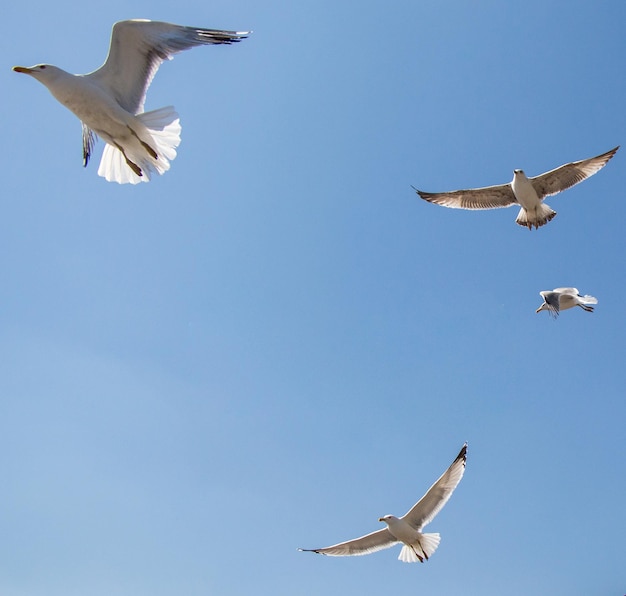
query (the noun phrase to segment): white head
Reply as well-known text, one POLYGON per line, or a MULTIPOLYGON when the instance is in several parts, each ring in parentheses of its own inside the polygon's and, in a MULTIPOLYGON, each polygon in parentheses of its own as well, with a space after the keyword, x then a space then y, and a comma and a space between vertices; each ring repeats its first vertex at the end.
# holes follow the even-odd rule
POLYGON ((515 177, 520 176, 525 176, 524 171, 521 169, 515 169, 514 171, 514 175, 515 177))
POLYGON ((380 518, 379 517, 379 522, 383 522, 387 524, 388 525, 392 524, 396 521, 398 521, 398 518, 392 515, 386 515, 380 518))
POLYGON ((30 67, 25 67, 17 66, 13 67, 13 71, 20 73, 31 75, 34 78, 45 84, 48 82, 53 80, 61 74, 68 74, 60 68, 50 65, 44 64, 40 64, 30 67))

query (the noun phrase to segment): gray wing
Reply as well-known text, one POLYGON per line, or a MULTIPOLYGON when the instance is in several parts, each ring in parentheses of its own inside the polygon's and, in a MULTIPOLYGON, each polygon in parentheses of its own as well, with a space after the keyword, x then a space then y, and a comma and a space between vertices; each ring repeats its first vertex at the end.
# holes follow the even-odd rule
POLYGON ((122 107, 133 115, 143 111, 146 92, 161 63, 175 54, 198 45, 215 44, 229 44, 245 38, 249 32, 239 32, 194 28, 161 22, 142 20, 128 20, 115 23, 112 30, 109 53, 105 62, 100 68, 86 76, 111 92, 122 107))
POLYGON ((533 178, 529 178, 540 199, 546 196, 553 195, 569 188, 575 185, 596 173, 612 158, 619 148, 619 146, 605 153, 595 157, 567 164, 533 178))
POLYGON ((96 139, 96 137, 92 130, 83 123, 81 121, 82 129, 83 158, 83 166, 85 167, 88 165, 91 155, 96 139))
POLYGON ((571 288, 562 288, 552 291, 545 291, 539 292, 548 307, 548 310, 551 315, 556 318, 559 314, 560 308, 560 294, 559 290, 567 289, 571 288))
POLYGON ((434 518, 444 506, 450 497, 462 478, 465 470, 467 449, 467 442, 462 448, 455 460, 451 465, 443 474, 431 487, 427 492, 409 511, 402 519, 419 531, 434 519, 434 518))
POLYGON ((506 184, 482 188, 461 190, 439 193, 430 193, 418 190, 413 187, 419 196, 426 201, 450 208, 467 209, 488 209, 506 207, 511 205, 517 203, 516 199, 510 184, 506 184))
POLYGON ((328 547, 317 549, 297 549, 306 552, 313 552, 330 556, 357 556, 369 554, 392 546, 398 542, 396 538, 386 528, 379 530, 356 539, 344 542, 328 547))

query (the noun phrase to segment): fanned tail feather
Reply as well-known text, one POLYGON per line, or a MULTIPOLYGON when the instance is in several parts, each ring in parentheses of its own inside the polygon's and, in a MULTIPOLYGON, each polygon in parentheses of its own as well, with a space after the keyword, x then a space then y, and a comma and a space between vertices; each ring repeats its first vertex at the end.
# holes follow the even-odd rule
POLYGON ((139 141, 131 147, 123 147, 127 158, 141 170, 141 176, 127 163, 126 159, 120 150, 107 143, 105 147, 98 171, 98 174, 108 181, 135 184, 149 181, 152 174, 162 174, 170 168, 170 163, 177 155, 176 148, 180 143, 181 126, 178 115, 172 105, 135 116, 149 136, 145 143, 157 154, 156 159, 139 141))
POLYGON ((588 305, 593 304, 597 304, 598 302, 597 298, 594 297, 589 295, 585 295, 581 297, 580 296, 580 301, 585 304, 588 305))
POLYGON ((440 533, 426 533, 420 535, 419 540, 415 543, 411 545, 404 545, 398 558, 400 561, 408 563, 421 562, 430 558, 437 548, 440 542, 440 533))
POLYGON ((174 160, 177 154, 176 147, 180 144, 180 140, 181 127, 179 117, 173 106, 168 106, 163 108, 140 114, 136 117, 149 129, 156 146, 153 147, 166 164, 164 168, 157 173, 161 174, 170 167, 169 161, 174 160))
POLYGON ((546 224, 556 216, 556 212, 551 209, 547 204, 541 203, 535 210, 529 211, 522 207, 516 219, 516 223, 521 226, 526 227, 531 231, 533 226, 538 229, 540 227, 546 224))

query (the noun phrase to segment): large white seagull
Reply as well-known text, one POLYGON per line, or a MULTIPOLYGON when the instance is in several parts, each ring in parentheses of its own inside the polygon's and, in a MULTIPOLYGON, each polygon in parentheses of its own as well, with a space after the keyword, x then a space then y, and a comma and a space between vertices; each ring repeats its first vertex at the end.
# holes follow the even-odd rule
POLYGON ((240 32, 195 28, 147 20, 128 20, 115 23, 112 30, 109 52, 106 61, 99 69, 84 75, 74 75, 52 65, 42 64, 30 67, 15 66, 14 71, 30 75, 48 88, 54 97, 81 120, 83 128, 83 164, 87 166, 94 144, 94 133, 107 142, 97 174, 109 181, 134 184, 149 181, 151 174, 161 174, 169 169, 171 160, 175 159, 181 128, 178 115, 172 106, 147 112, 143 111, 147 90, 161 63, 179 52, 198 45, 229 44, 244 39, 249 32, 240 32))
POLYGON ((404 543, 398 559, 404 562, 424 562, 434 553, 440 543, 440 535, 436 533, 423 533, 422 529, 431 522, 447 502, 463 476, 465 470, 467 446, 466 442, 452 464, 419 501, 404 516, 399 518, 392 515, 385 515, 378 520, 385 523, 387 527, 361 537, 324 548, 298 550, 333 556, 351 556, 364 555, 388 548, 398 543, 404 543))

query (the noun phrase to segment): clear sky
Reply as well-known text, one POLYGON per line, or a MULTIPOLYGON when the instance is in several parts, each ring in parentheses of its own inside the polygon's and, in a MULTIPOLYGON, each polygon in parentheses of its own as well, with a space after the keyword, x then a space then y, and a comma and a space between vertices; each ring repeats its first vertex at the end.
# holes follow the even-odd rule
POLYGON ((446 209, 420 200, 409 185, 433 192, 509 182, 516 167, 531 175, 626 144, 626 4, 622 1, 517 2, 274 0, 39 2, 27 0, 3 7, 1 84, 3 109, 0 328, 0 473, 0 592, 1 596, 330 595, 624 595, 625 590, 626 471, 625 147, 593 178, 547 201, 559 214, 547 226, 531 232, 515 224, 516 208, 477 212, 446 209), (146 110, 174 104, 182 117, 182 142, 170 172, 138 186, 110 184, 96 175, 102 141, 88 169, 82 168, 80 123, 38 83, 10 67, 45 62, 82 74, 103 63, 113 22, 128 18, 146 18, 202 27, 255 31, 236 46, 194 48, 162 66, 148 94, 146 110), (443 536, 437 553, 424 565, 398 562, 399 547, 365 557, 331 558, 296 551, 333 544, 378 529, 382 514, 404 514, 453 460, 465 440, 469 445, 466 475, 448 504, 427 530, 443 536), (567 310, 555 321, 538 308, 540 291, 570 284, 600 300, 595 313, 567 310))

